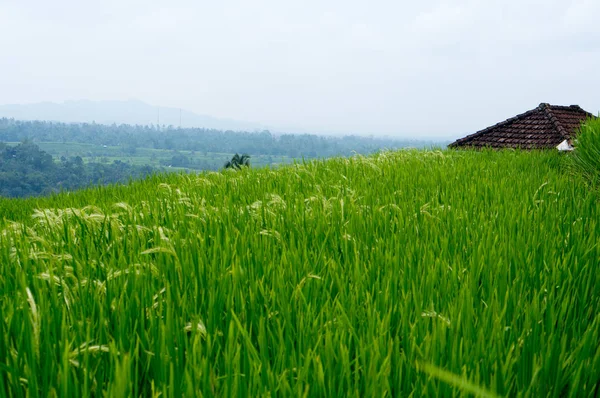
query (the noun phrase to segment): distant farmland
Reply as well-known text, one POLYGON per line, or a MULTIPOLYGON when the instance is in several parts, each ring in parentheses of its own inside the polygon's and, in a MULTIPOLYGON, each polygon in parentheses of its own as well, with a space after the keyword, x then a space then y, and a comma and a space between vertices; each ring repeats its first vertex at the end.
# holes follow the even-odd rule
POLYGON ((140 166, 150 166, 166 170, 218 170, 236 153, 248 153, 251 157, 253 166, 260 167, 291 163, 293 159, 312 159, 373 153, 383 149, 397 149, 409 147, 431 147, 435 142, 398 138, 368 137, 358 136, 328 137, 311 134, 273 134, 268 131, 257 132, 223 131, 211 129, 162 127, 156 126, 106 125, 91 123, 62 123, 42 121, 22 121, 0 117, 0 142, 15 144, 28 139, 58 160, 62 157, 67 159, 79 156, 85 162, 111 163, 118 161, 140 166))

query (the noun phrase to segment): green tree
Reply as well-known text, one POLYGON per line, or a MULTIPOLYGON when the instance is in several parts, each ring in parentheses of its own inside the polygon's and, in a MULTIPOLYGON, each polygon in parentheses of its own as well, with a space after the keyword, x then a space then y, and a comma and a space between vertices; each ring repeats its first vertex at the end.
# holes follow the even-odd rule
POLYGON ((227 169, 231 168, 239 170, 242 167, 250 167, 250 156, 247 154, 240 155, 236 153, 232 158, 231 160, 226 162, 224 166, 227 169))

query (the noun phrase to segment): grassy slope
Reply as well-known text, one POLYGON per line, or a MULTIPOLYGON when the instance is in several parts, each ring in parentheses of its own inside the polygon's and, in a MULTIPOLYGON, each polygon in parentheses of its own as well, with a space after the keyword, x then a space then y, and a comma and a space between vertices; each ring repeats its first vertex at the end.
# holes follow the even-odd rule
POLYGON ((286 395, 367 395, 450 394, 454 389, 418 366, 430 363, 496 393, 592 395, 600 378, 600 275, 597 271, 600 235, 598 195, 562 170, 556 153, 482 152, 399 152, 285 167, 281 169, 157 177, 125 187, 98 188, 50 198, 0 202, 3 216, 23 224, 10 224, 0 236, 0 393, 28 388, 31 394, 108 392, 115 395, 163 392, 166 396, 197 393, 226 395, 275 392, 286 395), (81 211, 34 213, 34 209, 89 207, 81 211))

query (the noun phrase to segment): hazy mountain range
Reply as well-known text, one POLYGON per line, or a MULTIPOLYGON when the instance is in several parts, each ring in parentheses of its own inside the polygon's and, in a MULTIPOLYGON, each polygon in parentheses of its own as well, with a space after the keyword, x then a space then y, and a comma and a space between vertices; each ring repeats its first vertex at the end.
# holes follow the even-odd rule
POLYGON ((89 123, 94 122, 101 124, 160 125, 179 127, 197 127, 222 130, 250 131, 261 130, 265 127, 255 123, 226 119, 222 119, 204 115, 200 115, 190 111, 176 108, 154 106, 138 100, 116 101, 102 101, 78 100, 76 101, 66 101, 62 103, 45 102, 29 104, 20 104, 0 105, 0 117, 13 118, 19 120, 39 120, 82 123, 89 123))

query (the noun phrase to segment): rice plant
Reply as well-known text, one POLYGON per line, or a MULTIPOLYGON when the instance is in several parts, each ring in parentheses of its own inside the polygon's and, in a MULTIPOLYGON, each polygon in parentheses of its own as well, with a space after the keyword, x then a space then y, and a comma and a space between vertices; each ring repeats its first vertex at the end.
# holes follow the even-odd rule
POLYGON ((598 191, 588 190, 582 178, 565 172, 565 159, 554 153, 438 151, 383 152, 375 155, 294 164, 287 167, 157 176, 125 186, 101 187, 45 198, 0 201, 0 396, 364 396, 455 395, 597 396, 600 382, 600 273, 600 216, 598 191))
POLYGON ((589 120, 581 126, 580 130, 576 140, 576 148, 572 157, 574 168, 576 173, 583 174, 592 185, 597 186, 600 182, 600 118, 596 118, 589 120))

